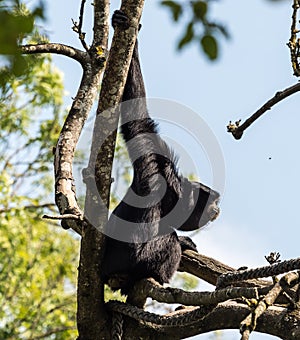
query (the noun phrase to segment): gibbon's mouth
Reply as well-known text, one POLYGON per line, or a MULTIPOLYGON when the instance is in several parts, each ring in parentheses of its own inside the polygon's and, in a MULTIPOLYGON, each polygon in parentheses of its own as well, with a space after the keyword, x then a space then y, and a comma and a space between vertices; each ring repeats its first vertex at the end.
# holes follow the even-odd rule
POLYGON ((217 201, 213 202, 208 208, 208 214, 211 222, 212 221, 213 221, 219 216, 220 212, 220 208, 218 207, 219 201, 218 199, 217 201))
MULTIPOLYGON (((202 192, 206 192, 209 196, 205 213, 209 221, 214 221, 218 216, 220 212, 220 207, 219 209, 218 205, 220 201, 220 194, 216 191, 201 183, 193 182, 193 185, 200 185, 200 189, 202 192)), ((198 194, 201 195, 201 192, 198 194)))

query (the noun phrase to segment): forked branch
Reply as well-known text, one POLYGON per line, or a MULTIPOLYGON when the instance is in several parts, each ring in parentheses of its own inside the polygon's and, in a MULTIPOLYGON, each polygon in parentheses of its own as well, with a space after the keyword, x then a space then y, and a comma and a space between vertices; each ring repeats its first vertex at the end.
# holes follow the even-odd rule
MULTIPOLYGON (((62 129, 54 152, 55 195, 55 200, 60 212, 58 218, 62 220, 62 224, 64 228, 71 228, 80 235, 83 221, 83 213, 77 203, 76 193, 73 175, 73 160, 76 146, 83 127, 97 94, 99 88, 100 78, 105 62, 105 53, 100 55, 93 50, 87 52, 81 51, 73 47, 57 43, 45 43, 43 44, 29 45, 21 46, 22 53, 26 54, 53 53, 63 55, 71 58, 79 62, 83 69, 83 73, 80 85, 62 129)), ((108 32, 108 14, 109 6, 108 1, 95 0, 95 8, 102 10, 102 14, 105 19, 97 26, 102 33, 99 42, 103 50, 107 50, 108 32)), ((81 32, 82 27, 85 1, 81 2, 79 31, 81 32)))

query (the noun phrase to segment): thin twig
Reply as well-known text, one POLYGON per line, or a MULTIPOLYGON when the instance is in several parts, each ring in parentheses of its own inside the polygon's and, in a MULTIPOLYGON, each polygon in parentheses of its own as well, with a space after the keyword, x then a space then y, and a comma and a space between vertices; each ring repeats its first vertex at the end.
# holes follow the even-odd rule
POLYGON ((82 44, 86 51, 90 50, 85 41, 85 34, 87 33, 82 32, 83 20, 84 13, 84 9, 86 1, 87 0, 82 0, 81 4, 79 20, 79 26, 78 24, 79 34, 79 38, 82 44))
POLYGON ((297 14, 300 7, 300 5, 299 0, 294 0, 293 7, 292 5, 293 11, 292 17, 291 32, 291 36, 289 41, 288 44, 287 44, 290 50, 292 66, 294 73, 295 76, 299 77, 300 75, 300 67, 299 63, 300 53, 300 42, 298 37, 297 39, 297 33, 298 35, 299 31, 297 28, 298 21, 297 18, 297 14))
POLYGON ((231 120, 227 126, 227 131, 231 133, 234 137, 236 139, 240 139, 242 136, 244 131, 253 123, 267 111, 269 110, 275 105, 284 99, 299 91, 300 91, 300 83, 298 83, 294 85, 276 93, 275 96, 270 99, 249 118, 241 125, 240 126, 240 121, 233 123, 232 124, 231 120))
POLYGON ((82 32, 83 21, 84 13, 84 9, 86 1, 87 0, 82 0, 81 3, 79 19, 79 23, 72 19, 73 27, 72 26, 73 31, 77 33, 82 45, 87 52, 89 51, 89 48, 85 41, 86 32, 82 32))

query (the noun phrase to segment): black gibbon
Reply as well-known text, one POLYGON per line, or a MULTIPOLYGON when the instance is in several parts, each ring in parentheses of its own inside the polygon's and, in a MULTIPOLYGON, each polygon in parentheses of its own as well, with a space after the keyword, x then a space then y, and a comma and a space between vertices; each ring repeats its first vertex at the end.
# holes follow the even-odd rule
MULTIPOLYGON (((121 132, 126 143, 133 166, 134 174, 132 183, 123 199, 111 214, 106 229, 107 240, 102 271, 104 276, 104 282, 108 283, 112 289, 119 289, 126 294, 131 289, 135 282, 143 278, 152 277, 161 284, 168 282, 173 274, 177 270, 183 250, 188 249, 196 250, 196 246, 190 238, 177 235, 175 229, 183 231, 191 231, 200 228, 217 217, 219 210, 218 206, 219 194, 201 183, 191 182, 186 178, 178 174, 174 155, 167 145, 161 138, 158 133, 157 125, 150 117, 147 109, 145 89, 139 61, 138 46, 136 42, 122 99, 121 112, 121 132)), ((126 15, 120 11, 115 11, 112 20, 112 25, 126 30, 129 26, 129 21, 126 15)))

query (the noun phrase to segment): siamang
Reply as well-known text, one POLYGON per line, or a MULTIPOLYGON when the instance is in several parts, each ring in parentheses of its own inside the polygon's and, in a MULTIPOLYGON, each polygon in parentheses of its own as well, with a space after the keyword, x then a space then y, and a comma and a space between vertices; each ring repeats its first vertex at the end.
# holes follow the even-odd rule
MULTIPOLYGON (((216 218, 219 212, 218 204, 219 194, 201 183, 190 181, 179 174, 176 165, 176 157, 159 135, 157 125, 150 117, 147 109, 145 89, 139 61, 138 46, 136 42, 123 94, 121 108, 121 132, 126 143, 133 168, 134 174, 132 183, 123 199, 112 213, 106 227, 107 240, 102 271, 104 276, 104 282, 108 283, 114 290, 119 289, 126 294, 133 286, 135 282, 143 278, 152 277, 161 284, 168 282, 173 274, 177 270, 183 250, 188 249, 197 250, 196 246, 190 238, 177 235, 175 229, 186 231, 196 230, 216 218)), ((129 28, 129 19, 123 12, 118 10, 113 14, 112 25, 125 30, 129 28)))

